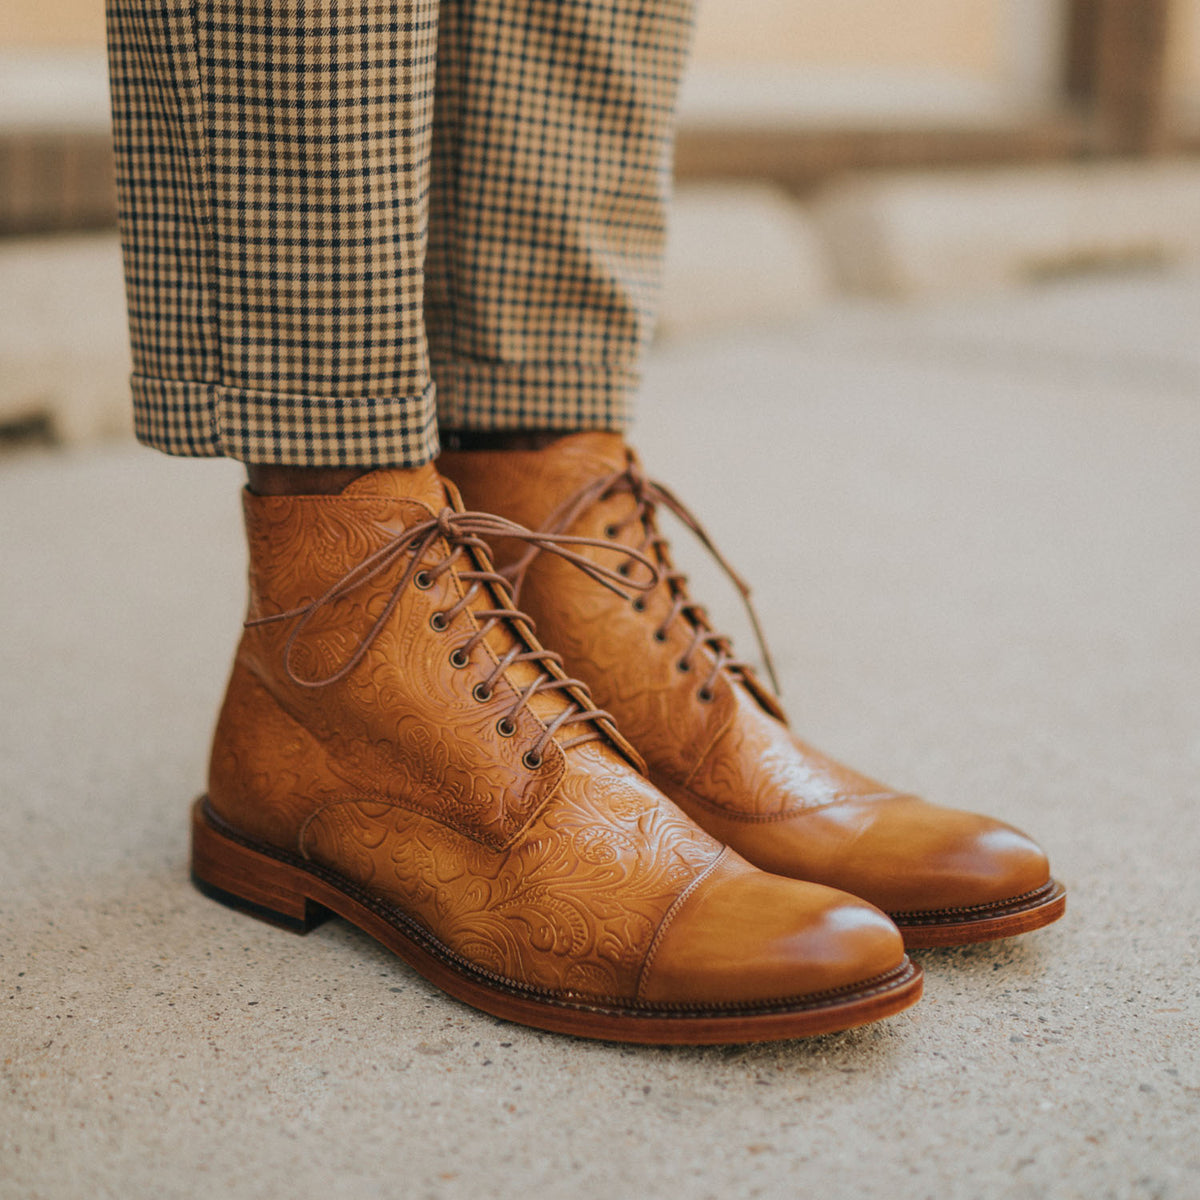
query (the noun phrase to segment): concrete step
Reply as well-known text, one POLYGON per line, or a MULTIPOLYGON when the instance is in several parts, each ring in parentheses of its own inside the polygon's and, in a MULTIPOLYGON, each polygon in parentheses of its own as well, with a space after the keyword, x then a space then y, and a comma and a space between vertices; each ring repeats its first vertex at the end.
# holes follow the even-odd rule
POLYGON ((63 51, 8 50, 0 52, 0 235, 112 227, 116 219, 116 194, 110 130, 107 74, 103 50, 63 51))
POLYGON ((101 233, 0 241, 0 427, 43 425, 58 441, 77 442, 130 429, 128 377, 130 366, 120 249, 115 233, 101 233))
POLYGON ((957 294, 994 289, 1052 276, 1133 266, 1186 264, 1200 261, 1200 163, 1178 160, 1153 163, 1118 163, 964 171, 920 172, 856 178, 828 188, 812 212, 827 244, 841 287, 856 293, 908 297, 957 294))

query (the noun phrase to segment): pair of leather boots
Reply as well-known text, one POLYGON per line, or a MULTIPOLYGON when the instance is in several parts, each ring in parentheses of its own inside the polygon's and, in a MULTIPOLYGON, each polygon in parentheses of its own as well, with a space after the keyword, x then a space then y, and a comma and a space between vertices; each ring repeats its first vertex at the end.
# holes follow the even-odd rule
POLYGON ((537 449, 446 453, 435 468, 372 471, 335 496, 244 497, 250 561, 250 610, 215 735, 208 794, 193 809, 193 877, 208 894, 302 932, 334 912, 366 930, 450 995, 504 1019, 584 1036, 657 1044, 754 1041, 830 1032, 894 1014, 920 998, 921 973, 905 949, 1009 937, 1060 917, 1065 899, 1037 845, 1013 827, 897 793, 830 760, 791 735, 775 698, 691 598, 655 520, 664 505, 701 531, 672 493, 647 479, 619 435, 586 432, 537 449))

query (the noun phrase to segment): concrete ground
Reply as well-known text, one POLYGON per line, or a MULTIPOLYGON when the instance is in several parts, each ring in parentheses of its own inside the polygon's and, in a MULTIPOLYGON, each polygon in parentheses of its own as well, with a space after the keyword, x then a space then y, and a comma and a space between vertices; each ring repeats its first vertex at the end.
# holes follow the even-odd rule
MULTIPOLYGON (((1040 836, 1072 893, 1065 921, 1018 941, 925 954, 927 999, 903 1016, 843 1035, 752 1048, 638 1049, 571 1040, 504 1024, 447 1000, 356 930, 335 921, 302 940, 212 904, 187 883, 185 813, 204 776, 205 743, 240 617, 242 567, 234 464, 172 461, 121 442, 77 450, 9 452, 0 462, 1 727, 4 792, 0 823, 0 1198, 229 1198, 690 1197, 978 1197, 1190 1200, 1200 1194, 1200 835, 1200 279, 1165 275, 1077 281, 989 299, 910 309, 835 304, 797 326, 660 346, 651 362, 639 439, 651 466, 691 499, 731 558, 754 580, 796 725, 814 741, 890 781, 1003 816, 1040 836)), ((730 594, 703 569, 701 590, 742 631, 730 594)))

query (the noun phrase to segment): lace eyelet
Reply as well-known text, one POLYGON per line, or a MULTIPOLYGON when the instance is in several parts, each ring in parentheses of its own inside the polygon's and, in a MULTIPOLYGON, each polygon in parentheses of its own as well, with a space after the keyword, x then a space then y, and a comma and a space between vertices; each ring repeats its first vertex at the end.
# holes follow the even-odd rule
POLYGON ((667 635, 663 630, 659 629, 654 631, 653 638, 657 643, 665 643, 667 640, 667 635))
POLYGON ((496 725, 496 731, 503 737, 511 737, 517 732, 517 726, 510 718, 504 717, 499 720, 496 725))
POLYGON ((711 703, 715 698, 715 694, 710 688, 702 687, 698 692, 698 698, 703 703, 711 703))
POLYGON ((433 579, 429 572, 425 570, 419 570, 413 577, 412 582, 414 586, 420 590, 427 590, 433 585, 433 579))
POLYGON ((431 628, 437 632, 443 632, 449 627, 449 622, 444 612, 438 611, 431 614, 429 621, 431 628))
POLYGON ((676 665, 678 670, 683 673, 689 673, 692 669, 692 664, 685 660, 679 660, 676 665))
POLYGON ((449 658, 451 666, 457 669, 462 669, 469 665, 470 659, 468 655, 459 647, 450 653, 449 658))
POLYGON ((638 595, 632 602, 632 607, 635 612, 642 613, 646 610, 646 604, 644 598, 638 595))
POLYGON ((523 755, 522 761, 526 768, 530 770, 538 770, 542 765, 544 760, 541 755, 535 754, 530 750, 523 755))
POLYGON ((604 536, 609 539, 615 539, 618 535, 618 529, 616 525, 611 523, 606 525, 604 531, 604 536))
POLYGON ((478 683, 473 689, 473 695, 476 700, 481 703, 488 703, 492 698, 493 694, 492 690, 486 687, 483 683, 478 683))
POLYGON ((631 571, 631 564, 627 561, 622 563, 621 563, 617 570, 619 575, 626 578, 630 577, 631 571))

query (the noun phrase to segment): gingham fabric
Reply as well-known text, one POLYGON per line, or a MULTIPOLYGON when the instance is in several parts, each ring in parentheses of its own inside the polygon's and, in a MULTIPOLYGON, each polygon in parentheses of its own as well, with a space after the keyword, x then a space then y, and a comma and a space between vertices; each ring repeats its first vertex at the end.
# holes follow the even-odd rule
POLYGON ((692 0, 140 0, 107 0, 109 43, 123 241, 133 354, 135 424, 140 439, 170 453, 302 466, 419 465, 438 453, 437 427, 465 429, 623 429, 628 422, 641 353, 651 332, 661 267, 675 101, 691 32, 692 0))

